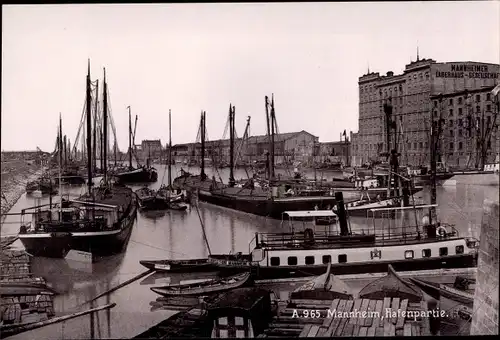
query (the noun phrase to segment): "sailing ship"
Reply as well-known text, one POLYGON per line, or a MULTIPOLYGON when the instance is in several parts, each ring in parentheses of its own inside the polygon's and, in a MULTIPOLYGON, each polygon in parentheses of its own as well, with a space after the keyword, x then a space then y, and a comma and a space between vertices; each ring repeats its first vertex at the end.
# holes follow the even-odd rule
POLYGON ((130 183, 147 183, 156 182, 158 178, 157 170, 150 165, 150 160, 148 157, 146 165, 140 165, 138 160, 136 156, 136 161, 139 166, 135 169, 132 164, 133 150, 133 141, 135 138, 135 129, 137 126, 137 115, 136 118, 134 132, 133 134, 132 132, 131 109, 128 105, 129 115, 129 151, 128 149, 129 163, 127 171, 117 171, 114 175, 118 180, 121 184, 130 183))
MULTIPOLYGON (((94 189, 92 181, 87 182, 88 187, 87 192, 76 200, 63 200, 60 193, 60 203, 27 208, 22 210, 19 237, 27 252, 35 256, 60 257, 65 257, 71 250, 87 252, 97 255, 108 255, 121 252, 129 239, 137 210, 137 203, 136 196, 131 189, 124 186, 114 185, 108 178, 106 162, 103 171, 104 176, 102 184, 94 189), (29 213, 32 217, 30 222, 26 217, 29 213)), ((92 131, 91 103, 92 99, 92 84, 90 76, 90 60, 86 82, 86 131, 92 131)), ((107 125, 108 105, 107 86, 104 73, 104 101, 103 105, 104 125, 104 156, 107 157, 107 125)), ((91 136, 87 133, 87 170, 88 178, 92 178, 91 136)), ((60 118, 59 135, 62 136, 62 122, 60 118)), ((59 158, 60 169, 62 164, 62 154, 59 158)))

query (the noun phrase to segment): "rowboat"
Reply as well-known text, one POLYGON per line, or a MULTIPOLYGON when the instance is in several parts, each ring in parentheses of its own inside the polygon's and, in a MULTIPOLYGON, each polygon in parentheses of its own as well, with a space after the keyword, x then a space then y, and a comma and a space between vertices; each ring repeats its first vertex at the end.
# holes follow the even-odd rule
POLYGON ((388 267, 388 274, 385 276, 370 283, 359 292, 359 298, 364 299, 382 299, 388 297, 393 298, 397 297, 401 299, 407 299, 411 302, 420 302, 423 298, 422 293, 415 287, 401 278, 393 268, 391 264, 388 267))
POLYGON ((420 288, 426 293, 438 301, 442 297, 459 302, 467 306, 473 307, 474 295, 467 292, 456 289, 443 284, 428 281, 415 278, 410 278, 411 281, 420 288))
POLYGON ((138 262, 142 265, 149 269, 157 271, 166 272, 176 272, 180 273, 182 272, 205 271, 210 271, 210 269, 214 269, 213 265, 206 259, 199 259, 177 260, 142 260, 138 262))
POLYGON ((0 285, 0 296, 8 296, 31 295, 53 295, 58 294, 54 290, 44 284, 35 283, 19 282, 5 282, 0 285))
POLYGON ((250 279, 250 273, 246 272, 241 274, 218 279, 195 283, 165 286, 161 287, 155 287, 149 288, 154 292, 163 296, 192 296, 208 294, 217 293, 241 287, 245 285, 250 279))

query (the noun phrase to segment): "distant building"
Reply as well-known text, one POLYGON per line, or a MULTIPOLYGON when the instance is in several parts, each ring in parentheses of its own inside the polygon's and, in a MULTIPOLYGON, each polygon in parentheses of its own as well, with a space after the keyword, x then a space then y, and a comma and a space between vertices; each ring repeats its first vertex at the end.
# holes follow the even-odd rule
MULTIPOLYGON (((288 162, 299 161, 309 161, 313 155, 319 153, 319 145, 318 138, 310 133, 303 130, 298 132, 276 134, 274 138, 275 146, 274 145, 275 159, 276 164, 283 163, 286 159, 288 162)), ((269 141, 267 135, 250 136, 245 142, 240 138, 235 139, 235 152, 238 156, 238 150, 240 150, 241 159, 247 162, 259 159, 265 159, 265 155, 269 150, 269 141)), ((207 141, 205 153, 207 158, 211 158, 217 162, 229 162, 229 156, 230 142, 228 138, 224 140, 207 141)), ((181 157, 196 158, 201 155, 201 143, 188 143, 186 144, 177 144, 172 147, 172 153, 174 157, 181 157)))
MULTIPOLYGON (((439 152, 443 161, 463 165, 471 161, 474 155, 472 144, 466 150, 465 140, 461 140, 458 135, 464 127, 457 125, 469 114, 485 123, 490 119, 491 125, 498 125, 493 122, 495 106, 487 94, 500 81, 500 65, 476 62, 456 62, 438 63, 431 59, 421 59, 417 57, 417 61, 409 63, 402 74, 396 75, 390 71, 384 76, 372 72, 359 77, 359 112, 358 133, 351 134, 352 148, 352 165, 359 165, 371 161, 380 160, 380 153, 388 151, 384 104, 392 106, 392 120, 396 122, 396 127, 398 142, 398 150, 402 155, 400 163, 412 165, 430 165, 430 134, 431 120, 436 109, 447 110, 445 114, 447 125, 443 138, 454 138, 447 143, 442 142, 439 152), (446 101, 436 106, 437 96, 441 94, 446 101), (465 95, 469 98, 460 100, 465 95), (462 141, 462 149, 458 148, 462 141), (479 103, 474 101, 479 97, 479 103), (449 134, 453 129, 453 136, 449 134)), ((490 157, 494 159, 498 149, 498 134, 495 127, 492 133, 490 157)), ((391 130, 391 149, 394 142, 393 130, 391 130)))
POLYGON ((334 163, 341 163, 346 166, 350 164, 350 150, 351 144, 349 140, 345 141, 323 142, 319 142, 319 154, 316 155, 319 157, 316 157, 317 161, 322 162, 328 161, 334 163))
MULTIPOLYGON (((156 140, 143 140, 140 145, 140 154, 142 159, 144 160, 148 158, 154 159, 162 157, 163 152, 163 148, 160 139, 156 140)), ((139 154, 139 150, 137 150, 138 152, 139 154)))

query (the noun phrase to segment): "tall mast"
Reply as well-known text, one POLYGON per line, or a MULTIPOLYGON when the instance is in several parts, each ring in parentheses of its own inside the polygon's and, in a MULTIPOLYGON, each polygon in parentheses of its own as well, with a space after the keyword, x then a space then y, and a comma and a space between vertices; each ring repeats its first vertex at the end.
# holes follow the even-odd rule
POLYGON ((132 131, 131 114, 131 110, 130 106, 128 106, 129 114, 129 170, 133 169, 132 168, 132 131))
POLYGON ((229 117, 230 139, 230 167, 229 184, 230 188, 235 186, 234 172, 234 148, 235 130, 234 126, 235 114, 235 107, 230 104, 229 111, 229 117))
POLYGON ((104 183, 107 184, 107 162, 108 142, 108 129, 107 131, 108 125, 108 97, 107 90, 106 73, 104 67, 104 76, 103 109, 103 151, 103 169, 104 183))
POLYGON ((271 158, 270 162, 271 176, 271 180, 274 181, 275 175, 275 168, 274 170, 275 158, 274 160, 275 154, 274 150, 275 144, 274 140, 275 132, 275 128, 276 124, 275 117, 274 98, 274 94, 272 94, 271 107, 271 158))
POLYGON ((62 180, 61 176, 62 166, 63 157, 62 152, 62 117, 60 112, 59 136, 59 189, 60 205, 59 220, 62 221, 62 180))
POLYGON ((171 173, 171 169, 172 157, 171 159, 172 154, 171 151, 172 147, 171 128, 171 111, 169 108, 169 146, 168 165, 168 185, 170 190, 172 185, 171 173))
MULTIPOLYGON (((96 96, 95 100, 94 117, 93 141, 93 158, 94 164, 93 169, 95 174, 96 173, 97 167, 97 127, 96 121, 97 123, 98 109, 98 92, 99 94, 98 88, 99 80, 96 80, 96 96)), ((100 157, 101 161, 101 170, 102 168, 102 157, 100 157)), ((102 144, 102 139, 101 142, 102 144)))
POLYGON ((203 182, 207 177, 205 173, 205 134, 206 130, 205 126, 206 112, 202 110, 201 119, 201 178, 203 182))
POLYGON ((68 136, 64 135, 63 142, 64 159, 64 165, 68 164, 67 163, 67 137, 68 136))
POLYGON ((270 151, 272 147, 271 144, 271 129, 270 124, 269 105, 269 101, 267 96, 265 96, 265 104, 266 114, 267 130, 268 140, 269 142, 267 158, 268 170, 267 168, 268 175, 268 179, 272 178, 271 177, 270 163, 269 159, 270 155, 270 151))
MULTIPOLYGON (((438 118, 436 122, 431 115, 431 140, 430 144, 431 150, 430 150, 431 184, 431 205, 436 204, 437 200, 437 185, 436 180, 437 162, 436 158, 438 153, 439 139, 442 127, 442 95, 440 94, 438 98, 438 118)), ((431 207, 429 214, 429 224, 432 224, 437 219, 435 207, 431 207)))
POLYGON ((92 149, 92 142, 91 138, 92 124, 91 119, 92 121, 91 112, 91 91, 90 68, 90 58, 88 61, 88 71, 86 83, 86 139, 87 143, 86 147, 87 151, 87 165, 88 187, 88 192, 90 196, 92 189, 92 153, 91 155, 92 149))

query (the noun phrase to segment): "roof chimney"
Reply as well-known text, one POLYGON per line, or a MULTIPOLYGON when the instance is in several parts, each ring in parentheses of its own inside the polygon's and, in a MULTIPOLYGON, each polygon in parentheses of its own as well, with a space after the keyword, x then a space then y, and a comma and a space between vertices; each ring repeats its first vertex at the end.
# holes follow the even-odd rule
POLYGON ((388 71, 387 74, 388 77, 392 77, 394 75, 393 71, 388 71))

